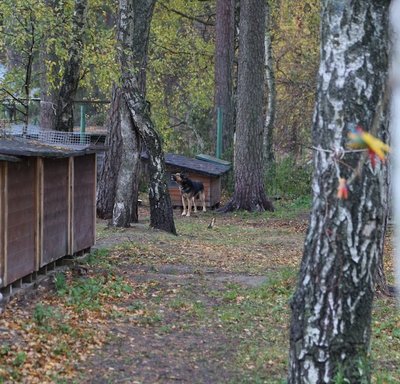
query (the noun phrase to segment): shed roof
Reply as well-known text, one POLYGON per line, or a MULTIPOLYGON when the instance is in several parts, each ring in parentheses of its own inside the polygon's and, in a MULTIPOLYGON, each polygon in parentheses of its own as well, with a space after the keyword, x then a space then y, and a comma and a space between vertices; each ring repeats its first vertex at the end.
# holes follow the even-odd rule
POLYGON ((175 154, 167 153, 165 156, 165 162, 167 165, 182 169, 182 170, 191 171, 201 174, 212 176, 216 177, 224 174, 230 170, 230 165, 217 163, 216 162, 206 161, 175 154))
POLYGON ((32 140, 28 140, 20 137, 10 136, 0 137, 0 160, 11 161, 13 159, 9 156, 26 156, 49 157, 66 157, 77 156, 89 153, 95 153, 97 150, 90 145, 79 145, 73 146, 69 145, 47 144, 32 140))

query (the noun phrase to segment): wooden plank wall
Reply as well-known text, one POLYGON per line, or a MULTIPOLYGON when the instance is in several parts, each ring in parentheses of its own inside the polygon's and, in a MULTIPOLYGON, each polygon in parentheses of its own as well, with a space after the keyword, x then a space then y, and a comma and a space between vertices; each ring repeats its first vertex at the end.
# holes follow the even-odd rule
POLYGON ((0 276, 2 280, 0 287, 4 287, 38 270, 42 267, 62 257, 83 251, 95 244, 96 200, 96 154, 68 158, 49 158, 31 157, 23 158, 18 162, 0 162, 0 276))
POLYGON ((212 207, 219 206, 219 205, 221 201, 221 178, 219 177, 217 178, 211 178, 210 181, 210 204, 212 207))
POLYGON ((43 219, 42 250, 42 254, 40 266, 43 266, 69 253, 69 208, 68 204, 69 182, 69 158, 53 159, 45 158, 43 161, 43 210, 42 215, 43 219))
POLYGON ((91 155, 73 157, 73 175, 72 188, 73 192, 72 205, 72 225, 71 229, 72 243, 72 252, 74 253, 83 250, 92 246, 95 242, 96 198, 95 200, 96 188, 96 154, 91 155))
POLYGON ((7 181, 6 195, 5 200, 7 208, 5 215, 6 266, 5 275, 5 281, 4 286, 18 279, 35 271, 37 264, 37 244, 35 235, 38 233, 37 208, 37 197, 36 182, 37 162, 37 158, 27 158, 19 162, 14 163, 10 162, 7 165, 6 177, 7 181))
POLYGON ((2 281, 0 283, 0 287, 3 287, 5 284, 5 270, 6 256, 5 241, 6 241, 5 237, 6 233, 5 228, 5 211, 6 207, 5 202, 5 198, 6 182, 5 175, 7 164, 7 162, 0 162, 0 277, 2 281))

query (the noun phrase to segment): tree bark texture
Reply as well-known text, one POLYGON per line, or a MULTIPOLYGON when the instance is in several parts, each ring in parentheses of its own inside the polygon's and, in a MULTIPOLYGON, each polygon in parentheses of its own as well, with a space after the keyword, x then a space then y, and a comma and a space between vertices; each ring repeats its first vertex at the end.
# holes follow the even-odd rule
POLYGON ((224 211, 237 210, 260 211, 273 210, 273 205, 266 196, 264 184, 264 168, 263 141, 264 119, 263 115, 264 97, 264 73, 265 57, 264 44, 265 22, 265 0, 250 0, 241 3, 240 16, 238 79, 237 100, 236 135, 234 163, 234 177, 235 189, 233 197, 222 210, 224 211))
POLYGON ((139 167, 140 159, 140 139, 137 131, 133 129, 133 124, 130 112, 124 99, 121 103, 119 111, 120 115, 121 150, 119 154, 121 160, 118 174, 116 191, 113 209, 112 222, 112 226, 123 227, 128 227, 131 222, 138 222, 138 216, 137 210, 139 167))
POLYGON ((168 186, 165 175, 165 164, 164 155, 161 144, 161 140, 158 134, 155 130, 150 118, 148 105, 141 95, 138 87, 137 78, 133 77, 130 79, 125 79, 123 86, 124 92, 124 98, 135 126, 149 154, 149 163, 148 167, 149 175, 149 192, 150 214, 150 226, 176 235, 176 230, 173 218, 173 209, 168 189, 168 186))
POLYGON ((392 0, 390 10, 390 20, 392 48, 391 55, 391 67, 390 80, 392 93, 391 94, 391 129, 393 141, 393 166, 391 170, 392 179, 393 201, 393 212, 395 224, 395 265, 396 295, 400 299, 400 65, 400 25, 397 20, 400 20, 400 0, 392 0))
POLYGON ((129 227, 131 222, 138 222, 138 208, 137 204, 138 196, 138 181, 140 169, 140 141, 137 133, 133 126, 133 123, 124 101, 121 88, 114 87, 111 106, 107 122, 109 135, 107 135, 106 146, 109 150, 105 152, 103 164, 99 177, 98 185, 97 204, 97 214, 101 218, 110 220, 110 224, 119 227, 129 227))
POLYGON ((25 101, 23 104, 25 108, 24 109, 24 133, 27 133, 28 126, 29 122, 30 106, 30 94, 32 83, 32 76, 34 56, 34 52, 36 44, 36 38, 35 25, 33 13, 31 10, 30 18, 27 22, 27 29, 26 29, 30 36, 29 47, 28 45, 26 53, 27 57, 27 61, 25 69, 25 79, 24 83, 25 101))
POLYGON ((136 68, 136 74, 129 70, 129 64, 146 62, 138 56, 147 53, 147 42, 143 49, 138 52, 133 44, 148 40, 149 25, 156 0, 140 0, 132 1, 120 0, 120 12, 119 39, 122 43, 122 49, 120 53, 120 59, 122 70, 122 86, 124 98, 126 104, 135 129, 143 142, 149 155, 149 192, 150 214, 150 226, 157 229, 176 234, 176 230, 173 218, 173 210, 165 175, 165 167, 164 154, 162 150, 160 137, 155 130, 150 117, 149 105, 146 101, 140 88, 140 69, 136 68), (141 33, 147 33, 147 36, 136 36, 141 33), (143 11, 146 7, 147 11, 143 11))
POLYGON ((121 121, 120 110, 122 102, 121 99, 121 91, 114 85, 110 107, 105 125, 108 133, 105 144, 107 151, 105 151, 98 180, 97 189, 97 216, 103 219, 111 219, 113 211, 117 185, 118 174, 121 163, 122 140, 120 131, 121 127, 121 121))
MULTIPOLYGON (((229 156, 229 152, 233 152, 234 121, 233 82, 234 48, 234 34, 235 0, 217 0, 216 9, 216 30, 215 53, 215 116, 217 116, 217 111, 219 107, 222 111, 222 152, 229 156)), ((215 142, 216 134, 216 130, 213 129, 214 135, 212 142, 215 142)))
MULTIPOLYGON (((150 226, 159 229, 176 234, 172 206, 165 177, 165 169, 164 156, 161 145, 161 141, 151 122, 149 106, 143 95, 143 86, 139 80, 143 74, 142 69, 137 67, 137 63, 145 63, 145 59, 141 55, 147 55, 147 43, 142 40, 148 40, 149 27, 155 0, 120 0, 119 4, 120 10, 118 32, 118 41, 120 45, 119 56, 122 82, 121 93, 119 101, 121 117, 121 141, 118 140, 118 132, 115 132, 115 142, 111 138, 110 153, 103 167, 108 167, 108 171, 103 171, 109 175, 116 174, 114 178, 115 186, 102 186, 109 189, 107 193, 107 210, 109 210, 113 199, 113 224, 120 226, 129 215, 131 208, 137 202, 137 198, 128 192, 132 190, 137 191, 137 173, 130 162, 134 156, 139 160, 140 151, 139 138, 144 144, 149 154, 149 171, 150 181, 149 190, 150 212, 150 226), (118 167, 113 167, 113 153, 119 152, 120 162, 118 167), (133 45, 138 43, 140 47, 133 45), (143 15, 148 15, 145 19, 143 15), (114 173, 110 169, 115 169, 114 173), (148 35, 139 35, 144 33, 148 35), (121 223, 118 218, 122 219, 121 223)), ((111 131, 110 137, 114 136, 111 131)), ((98 204, 102 204, 101 199, 98 204)))
POLYGON ((133 22, 134 30, 131 37, 132 39, 133 56, 132 61, 133 59, 132 65, 136 70, 136 74, 138 81, 139 90, 144 98, 146 97, 146 74, 148 55, 148 47, 151 21, 156 0, 137 0, 132 2, 134 3, 133 22), (145 19, 148 22, 144 22, 145 19))
POLYGON ((270 6, 267 0, 266 5, 266 21, 265 44, 265 71, 267 90, 267 107, 264 131, 264 159, 267 165, 273 165, 275 158, 273 144, 273 130, 276 114, 276 86, 275 75, 272 51, 271 32, 271 23, 270 6))
MULTIPOLYGON (((57 57, 52 46, 49 43, 49 38, 53 39, 57 33, 46 31, 49 33, 42 37, 41 48, 39 53, 40 77, 40 94, 40 128, 47 130, 55 130, 56 118, 57 94, 55 89, 51 85, 48 78, 55 78, 60 69, 57 57), (49 61, 54 65, 47 65, 49 61)), ((52 12, 55 18, 60 18, 65 10, 64 8, 64 4, 61 4, 59 0, 46 0, 45 4, 48 12, 52 12)))
MULTIPOLYGON (((99 217, 110 219, 110 223, 116 226, 127 227, 133 222, 138 222, 138 205, 141 141, 125 101, 122 87, 114 87, 113 96, 108 119, 109 134, 107 138, 107 143, 108 150, 105 156, 98 185, 97 210, 99 217)), ((122 78, 133 76, 138 76, 138 80, 141 85, 141 92, 145 94, 145 67, 147 60, 147 51, 150 23, 155 2, 154 0, 121 2, 120 8, 117 40, 120 47, 118 59, 120 63, 122 78)))
POLYGON ((317 99, 313 127, 314 156, 313 203, 297 288, 291 303, 292 311, 290 342, 289 383, 331 383, 339 371, 351 384, 369 382, 368 357, 371 315, 377 265, 382 254, 386 222, 386 211, 385 176, 379 162, 374 170, 369 162, 364 163, 359 174, 349 186, 349 199, 337 200, 338 178, 352 179, 353 171, 358 166, 363 155, 352 153, 342 157, 350 124, 359 124, 386 142, 387 135, 387 114, 382 101, 387 79, 388 63, 388 1, 359 0, 348 3, 336 0, 322 0, 321 53, 317 99))
POLYGON ((72 132, 74 123, 73 112, 73 103, 79 83, 81 72, 80 74, 82 60, 87 6, 87 0, 75 0, 75 7, 72 22, 72 41, 69 50, 67 63, 66 63, 60 90, 58 97, 56 112, 56 118, 55 129, 61 131, 72 132))

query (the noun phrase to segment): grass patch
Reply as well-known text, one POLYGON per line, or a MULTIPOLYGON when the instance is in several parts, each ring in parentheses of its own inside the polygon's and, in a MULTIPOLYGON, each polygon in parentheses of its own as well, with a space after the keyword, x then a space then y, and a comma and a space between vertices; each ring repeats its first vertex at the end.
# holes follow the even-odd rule
POLYGON ((378 297, 375 301, 374 305, 372 321, 372 333, 371 354, 374 383, 382 383, 392 384, 400 382, 400 312, 394 299, 382 297, 378 297))
POLYGON ((278 197, 284 199, 296 199, 303 196, 309 195, 311 190, 312 165, 305 162, 301 164, 297 163, 295 158, 288 156, 273 164, 267 169, 265 178, 267 191, 268 195, 272 197, 278 197))
POLYGON ((282 382, 287 365, 289 309, 288 305, 295 283, 297 270, 293 269, 283 269, 267 275, 267 283, 257 288, 243 288, 232 285, 226 292, 222 294, 223 304, 218 307, 215 313, 222 328, 231 338, 238 340, 237 353, 233 363, 235 368, 239 370, 240 379, 232 383, 250 383, 254 382, 267 383, 277 383, 282 382))
MULTIPOLYGON (((38 300, 28 307, 0 319, 0 327, 15 330, 19 338, 6 340, 0 347, 0 382, 24 382, 30 379, 28 367, 34 367, 42 382, 71 383, 80 375, 73 369, 77 366, 83 367, 82 380, 91 381, 85 363, 90 355, 97 356, 105 340, 109 340, 108 349, 114 340, 119 340, 114 357, 125 356, 124 343, 129 341, 138 356, 148 357, 153 351, 136 349, 135 342, 147 336, 157 338, 157 346, 168 345, 171 370, 185 363, 200 366, 209 362, 232 374, 228 381, 222 376, 219 382, 233 384, 253 383, 282 384, 286 381, 290 311, 289 302, 295 287, 306 227, 304 217, 310 206, 310 198, 300 198, 276 201, 276 211, 253 214, 245 212, 217 215, 213 212, 201 213, 189 218, 179 216, 176 221, 179 236, 173 236, 141 226, 124 231, 124 244, 111 250, 103 249, 95 251, 87 257, 84 263, 86 276, 79 275, 78 270, 56 274, 54 281, 56 292, 38 300), (238 277, 266 277, 266 283, 254 288, 244 285, 238 277), (213 229, 206 228, 214 215, 217 219, 213 229), (124 332, 114 333, 120 326, 124 332), (188 344, 178 344, 183 338, 188 344)), ((374 384, 390 384, 400 382, 400 316, 393 299, 379 298, 375 301, 372 328, 372 375, 374 384)), ((140 363, 131 358, 129 363, 140 373, 140 363)), ((100 375, 103 368, 100 364, 92 371, 100 375)), ((159 369, 153 359, 153 365, 150 369, 159 369)))

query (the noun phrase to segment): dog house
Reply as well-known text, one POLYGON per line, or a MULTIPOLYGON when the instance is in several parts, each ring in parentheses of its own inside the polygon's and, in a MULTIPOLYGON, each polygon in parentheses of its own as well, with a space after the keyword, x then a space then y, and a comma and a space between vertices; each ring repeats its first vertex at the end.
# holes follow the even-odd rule
POLYGON ((195 158, 191 158, 175 154, 165 154, 165 160, 167 175, 169 182, 168 186, 173 208, 182 207, 182 203, 181 196, 178 184, 174 181, 171 180, 171 174, 178 172, 185 172, 190 179, 204 183, 205 193, 206 207, 212 209, 219 206, 221 199, 221 177, 230 170, 230 163, 205 155, 199 155, 195 158))
POLYGON ((90 249, 95 244, 96 164, 96 151, 89 146, 55 146, 15 137, 5 137, 0 140, 0 288, 7 286, 39 270, 45 266, 65 256, 77 254, 90 249))

